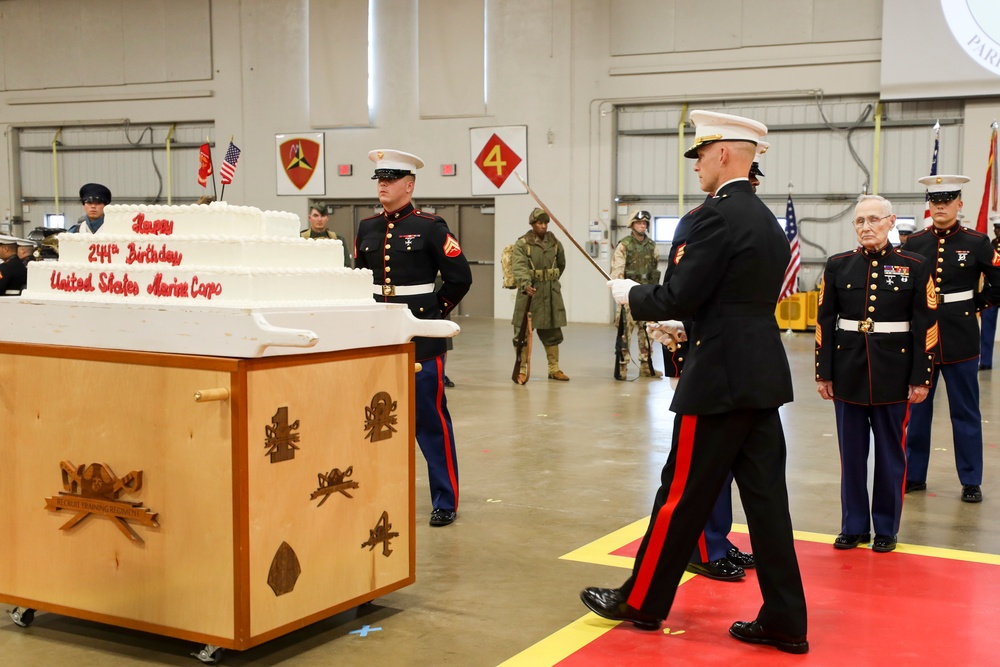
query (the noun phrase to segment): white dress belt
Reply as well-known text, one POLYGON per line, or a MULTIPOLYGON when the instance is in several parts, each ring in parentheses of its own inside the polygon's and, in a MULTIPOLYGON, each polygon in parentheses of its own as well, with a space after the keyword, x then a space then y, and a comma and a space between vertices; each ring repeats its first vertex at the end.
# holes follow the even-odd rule
POLYGON ((906 321, 889 322, 875 321, 868 319, 861 321, 840 318, 838 322, 838 328, 847 331, 855 331, 865 333, 902 333, 910 331, 910 322, 906 321))
POLYGON ((373 293, 377 295, 386 296, 406 296, 433 293, 435 290, 435 283, 426 283, 428 284, 410 285, 373 285, 373 293))
POLYGON ((967 290, 963 291, 946 294, 941 293, 937 294, 937 303, 952 303, 972 299, 974 294, 973 290, 967 290))

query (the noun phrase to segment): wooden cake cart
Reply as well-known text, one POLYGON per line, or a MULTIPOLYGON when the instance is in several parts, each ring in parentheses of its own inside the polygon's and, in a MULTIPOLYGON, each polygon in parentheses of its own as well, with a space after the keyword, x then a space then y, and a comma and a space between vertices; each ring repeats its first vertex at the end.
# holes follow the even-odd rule
POLYGON ((0 342, 0 419, 5 425, 0 472, 0 532, 11 545, 0 569, 0 601, 15 605, 10 615, 18 625, 29 625, 37 609, 206 644, 196 657, 207 663, 218 662, 224 648, 243 650, 411 584, 415 576, 413 345, 406 344, 257 358, 177 354, 0 342))

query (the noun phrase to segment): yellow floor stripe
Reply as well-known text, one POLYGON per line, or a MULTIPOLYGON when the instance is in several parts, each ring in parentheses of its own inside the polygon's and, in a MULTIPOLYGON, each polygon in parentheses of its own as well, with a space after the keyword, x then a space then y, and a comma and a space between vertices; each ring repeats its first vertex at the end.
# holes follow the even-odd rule
MULTIPOLYGON (((499 667, 547 667, 558 663, 617 626, 618 622, 608 621, 592 613, 587 614, 502 663, 499 667)), ((645 517, 562 556, 562 559, 629 569, 633 567, 634 558, 626 556, 614 556, 612 552, 642 537, 649 523, 649 517, 645 517)), ((987 564, 1000 565, 1000 555, 899 543, 896 552, 987 564)), ((820 533, 801 531, 793 531, 795 540, 832 544, 836 536, 820 533)), ((746 524, 733 524, 732 530, 739 533, 749 533, 746 524)), ((680 583, 685 583, 696 575, 685 573, 680 583)))

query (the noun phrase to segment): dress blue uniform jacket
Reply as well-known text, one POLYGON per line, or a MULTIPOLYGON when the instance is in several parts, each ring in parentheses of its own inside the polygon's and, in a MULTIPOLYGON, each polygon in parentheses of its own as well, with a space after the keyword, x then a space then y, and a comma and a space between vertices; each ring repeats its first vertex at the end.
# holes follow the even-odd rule
POLYGON ((774 313, 776 295, 767 290, 776 280, 779 291, 791 253, 786 236, 767 206, 757 198, 747 180, 726 184, 718 194, 684 217, 689 221, 687 240, 674 254, 664 285, 639 285, 630 290, 630 306, 634 319, 656 321, 666 317, 693 322, 687 332, 689 353, 684 362, 684 381, 679 384, 670 408, 676 414, 719 414, 738 409, 774 408, 793 400, 790 371, 774 313), (684 271, 673 270, 683 263, 684 271))
MULTIPOLYGON (((470 289, 472 277, 468 262, 457 241, 442 218, 419 211, 409 204, 395 212, 386 212, 360 221, 355 243, 355 267, 372 269, 374 286, 407 286, 433 284, 439 272, 443 283, 436 292, 404 296, 375 295, 376 300, 395 303, 405 303, 417 319, 442 319, 450 313, 470 289)), ((447 339, 415 337, 416 361, 431 359, 446 352, 447 339)))
POLYGON ((820 289, 816 331, 815 355, 817 380, 832 380, 835 398, 855 404, 871 405, 907 402, 909 386, 930 386, 935 352, 938 346, 938 333, 933 314, 937 308, 933 280, 930 275, 930 262, 921 256, 888 246, 878 251, 870 251, 860 248, 830 257, 826 264, 820 289), (840 318, 866 323, 871 320, 874 333, 838 328, 840 318), (910 332, 878 333, 879 322, 910 322, 910 332))
POLYGON ((948 364, 973 359, 980 353, 980 335, 977 311, 988 305, 1000 302, 1000 258, 986 235, 957 224, 946 230, 939 230, 933 226, 910 235, 902 245, 903 249, 928 258, 934 267, 931 271, 937 293, 946 294, 971 290, 975 293, 979 287, 980 275, 985 276, 984 298, 975 303, 971 300, 940 303, 936 311, 939 328, 938 346, 934 351, 936 362, 948 364))

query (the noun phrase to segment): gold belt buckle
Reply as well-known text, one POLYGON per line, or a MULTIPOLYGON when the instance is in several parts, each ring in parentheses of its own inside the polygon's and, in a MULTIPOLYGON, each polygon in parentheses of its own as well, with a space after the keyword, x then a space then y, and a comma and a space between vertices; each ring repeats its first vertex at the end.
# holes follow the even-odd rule
POLYGON ((382 296, 395 296, 396 286, 390 284, 382 285, 382 296))
POLYGON ((869 333, 874 331, 874 321, 870 317, 865 320, 858 322, 858 331, 864 333, 869 333))

